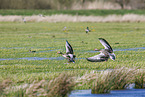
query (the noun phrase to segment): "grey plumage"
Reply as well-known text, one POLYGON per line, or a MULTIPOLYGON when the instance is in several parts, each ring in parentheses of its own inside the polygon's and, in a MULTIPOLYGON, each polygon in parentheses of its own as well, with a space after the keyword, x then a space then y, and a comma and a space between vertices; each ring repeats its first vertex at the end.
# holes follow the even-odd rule
POLYGON ((117 59, 116 58, 114 52, 113 54, 113 50, 109 43, 104 39, 103 38, 99 38, 100 43, 106 48, 104 49, 100 49, 102 50, 96 49, 95 50, 95 51, 99 51, 102 52, 98 55, 96 55, 92 57, 86 58, 88 61, 95 62, 101 62, 106 61, 110 58, 113 60, 117 59))
POLYGON ((57 52, 57 54, 60 54, 68 60, 68 62, 72 62, 75 63, 75 58, 76 56, 74 54, 72 46, 71 46, 67 40, 66 41, 66 46, 65 44, 66 49, 66 53, 64 54, 61 52, 57 52))

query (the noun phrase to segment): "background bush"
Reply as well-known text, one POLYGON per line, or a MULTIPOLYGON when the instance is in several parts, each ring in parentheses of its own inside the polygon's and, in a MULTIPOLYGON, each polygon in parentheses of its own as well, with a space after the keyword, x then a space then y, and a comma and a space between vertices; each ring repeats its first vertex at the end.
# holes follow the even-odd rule
POLYGON ((96 8, 103 9, 111 9, 109 8, 114 9, 144 9, 145 7, 145 0, 0 0, 0 9, 90 9, 90 5, 91 7, 91 9, 98 9, 96 8), (111 5, 108 5, 109 4, 111 5), (110 7, 111 6, 113 7, 110 7))

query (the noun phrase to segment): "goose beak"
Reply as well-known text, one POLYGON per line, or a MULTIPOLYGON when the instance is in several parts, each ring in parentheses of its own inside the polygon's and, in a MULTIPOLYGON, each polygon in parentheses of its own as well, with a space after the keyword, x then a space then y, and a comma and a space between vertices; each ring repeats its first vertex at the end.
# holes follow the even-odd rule
POLYGON ((94 51, 101 51, 98 49, 94 49, 94 51))

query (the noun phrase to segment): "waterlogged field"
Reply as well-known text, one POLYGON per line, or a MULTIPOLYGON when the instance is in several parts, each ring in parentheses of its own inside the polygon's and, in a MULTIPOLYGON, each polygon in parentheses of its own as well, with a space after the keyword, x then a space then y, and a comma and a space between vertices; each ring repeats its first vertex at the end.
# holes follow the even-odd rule
MULTIPOLYGON (((93 70, 102 70, 118 68, 124 67, 133 68, 144 68, 145 66, 145 23, 91 23, 87 22, 83 23, 77 23, 79 22, 74 23, 72 22, 62 23, 32 22, 23 23, 17 22, 1 22, 0 25, 0 82, 6 79, 10 79, 12 82, 12 86, 22 85, 24 84, 29 84, 36 80, 38 81, 43 79, 48 80, 54 78, 63 72, 67 72, 67 73, 75 75, 76 77, 81 76, 93 70), (106 62, 95 63, 93 62, 88 62, 85 58, 93 56, 100 53, 92 50, 95 48, 101 49, 104 48, 97 38, 101 38, 99 37, 106 39, 110 44, 114 50, 116 57, 116 61, 110 60, 106 62), (60 51, 65 52, 65 42, 67 39, 74 49, 76 57, 76 63, 64 64, 68 61, 56 52, 60 51), (88 25, 91 31, 87 35, 85 30, 88 25), (37 51, 34 53, 29 52, 29 48, 33 51, 37 51), (66 28, 64 31, 64 26, 66 28)), ((87 85, 85 85, 80 87, 78 86, 74 88, 78 89, 88 89, 87 85)))

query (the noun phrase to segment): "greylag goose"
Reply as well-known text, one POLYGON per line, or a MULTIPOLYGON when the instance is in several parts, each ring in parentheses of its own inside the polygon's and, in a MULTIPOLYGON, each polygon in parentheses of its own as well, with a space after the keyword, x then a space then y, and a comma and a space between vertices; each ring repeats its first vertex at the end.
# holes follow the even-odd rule
POLYGON ((113 54, 113 49, 112 48, 106 40, 102 38, 99 38, 100 43, 106 48, 104 49, 100 49, 102 50, 96 49, 94 50, 96 51, 100 51, 101 53, 92 57, 86 58, 88 61, 95 62, 100 62, 107 61, 110 57, 112 60, 116 60, 114 59, 116 58, 114 52, 113 54))
POLYGON ((73 53, 73 48, 72 47, 66 39, 66 46, 65 44, 66 48, 66 53, 64 55, 63 53, 59 51, 59 52, 56 53, 59 54, 60 54, 68 60, 68 62, 72 62, 75 63, 75 57, 76 57, 73 53))

